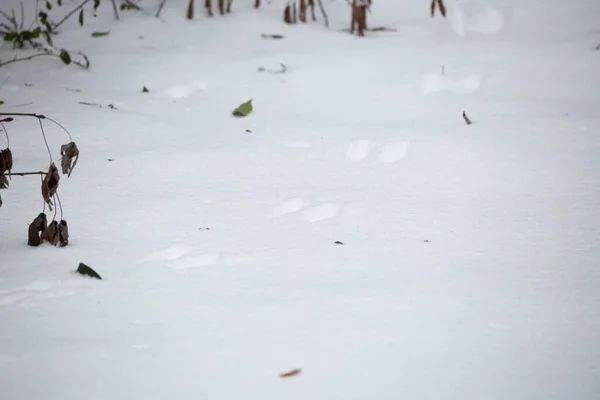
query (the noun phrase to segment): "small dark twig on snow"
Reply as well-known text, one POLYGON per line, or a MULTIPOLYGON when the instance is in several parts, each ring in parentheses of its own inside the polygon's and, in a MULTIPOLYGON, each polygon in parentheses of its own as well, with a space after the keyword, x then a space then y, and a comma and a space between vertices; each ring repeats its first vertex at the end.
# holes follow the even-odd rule
POLYGON ((39 175, 43 176, 47 174, 48 173, 43 171, 39 171, 37 172, 19 172, 5 173, 6 176, 18 176, 35 175, 39 175))
POLYGON ((52 26, 52 29, 55 30, 67 20, 75 13, 85 6, 87 3, 91 1, 92 0, 85 0, 85 1, 75 8, 70 12, 61 20, 57 23, 52 26))
POLYGON ((155 16, 158 18, 159 16, 160 18, 160 13, 161 13, 164 6, 166 2, 166 0, 161 0, 160 5, 159 3, 159 7, 155 16))
POLYGON ((468 125, 472 124, 472 122, 467 116, 465 111, 464 110, 462 115, 464 119, 467 124, 468 125))
POLYGON ((324 19, 325 25, 328 29, 329 28, 329 24, 328 17, 325 10, 321 0, 317 0, 319 7, 324 19))

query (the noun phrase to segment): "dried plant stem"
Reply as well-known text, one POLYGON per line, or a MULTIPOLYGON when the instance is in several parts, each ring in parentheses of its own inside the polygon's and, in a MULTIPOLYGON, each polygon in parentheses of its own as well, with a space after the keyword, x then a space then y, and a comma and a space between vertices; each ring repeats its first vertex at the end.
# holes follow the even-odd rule
POLYGON ((0 124, 0 125, 4 131, 6 136, 7 142, 7 148, 10 148, 10 141, 7 130, 5 126, 1 121, 0 124))
POLYGON ((468 125, 472 124, 472 122, 467 116, 465 111, 463 111, 463 115, 462 113, 463 118, 468 125))
POLYGON ((159 17, 166 2, 166 0, 161 0, 161 2, 160 2, 158 10, 155 16, 158 18, 159 17))
POLYGON ((53 158, 50 150, 44 130, 43 125, 41 119, 38 119, 40 126, 43 138, 50 158, 50 163, 54 162, 53 161, 53 158))
POLYGON ((63 220, 63 213, 62 204, 60 198, 58 194, 58 192, 56 192, 55 197, 56 197, 55 201, 55 205, 57 201, 60 209, 60 219, 63 220))
MULTIPOLYGON (((60 55, 54 52, 44 48, 44 51, 39 53, 34 54, 29 56, 19 57, 15 56, 11 59, 4 62, 0 62, 0 67, 13 63, 17 62, 30 60, 34 58, 46 56, 47 57, 54 57, 60 59, 60 55)), ((85 61, 85 64, 79 61, 71 59, 71 63, 80 67, 84 69, 89 69, 89 64, 90 66, 89 60, 85 54, 78 52, 70 52, 73 54, 77 54, 83 57, 85 61)))
POLYGON ((47 174, 47 172, 42 171, 38 171, 36 172, 17 172, 5 173, 6 176, 19 176, 34 175, 38 175, 43 176, 47 174))
POLYGON ((91 1, 92 0, 85 0, 85 1, 75 8, 70 12, 61 20, 57 23, 53 25, 52 29, 54 30, 56 29, 72 16, 75 13, 85 6, 87 3, 91 1))
MULTIPOLYGON (((72 141, 72 137, 66 128, 62 125, 56 121, 42 114, 30 113, 0 113, 0 117, 4 116, 9 117, 18 116, 38 118, 41 126, 41 119, 46 119, 51 122, 55 124, 65 131, 71 141, 72 141)), ((12 118, 8 119, 0 120, 0 122, 8 122, 12 121, 12 118)), ((43 133, 43 126, 42 131, 43 133)))
POLYGON ((317 0, 319 7, 324 19, 325 25, 328 29, 329 28, 329 24, 328 17, 325 10, 321 0, 317 0))
POLYGON ((118 20, 120 19, 119 16, 118 8, 116 2, 116 0, 111 0, 113 8, 114 13, 116 20, 118 20))

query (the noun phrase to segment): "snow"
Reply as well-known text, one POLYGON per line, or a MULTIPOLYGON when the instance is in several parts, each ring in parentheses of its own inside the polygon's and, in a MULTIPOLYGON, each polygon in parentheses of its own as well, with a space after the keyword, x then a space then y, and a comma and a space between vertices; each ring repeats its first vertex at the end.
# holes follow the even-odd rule
MULTIPOLYGON (((82 152, 71 178, 62 177, 59 190, 71 238, 68 248, 26 246, 26 226, 42 209, 38 177, 13 177, 0 213, 0 398, 9 400, 132 399, 414 399, 475 400, 596 399, 600 390, 600 156, 599 30, 600 4, 596 0, 566 1, 469 0, 447 1, 448 19, 430 18, 428 1, 374 1, 368 25, 396 28, 397 32, 368 32, 365 38, 349 36, 349 10, 344 0, 325 1, 332 30, 320 22, 288 26, 282 23, 283 0, 253 10, 253 0, 235 1, 231 15, 206 18, 197 4, 195 21, 184 20, 185 1, 168 1, 160 20, 132 10, 116 23, 108 2, 81 28, 72 20, 55 40, 60 47, 86 52, 93 66, 87 72, 45 57, 0 68, 2 112, 40 112, 64 124, 82 152), (252 97, 255 111, 246 118, 234 118, 230 111, 252 97), (97 270, 102 282, 73 273, 80 261, 97 270), (92 39, 90 32, 110 29, 110 36, 92 39), (278 375, 298 368, 302 374, 282 380, 278 375), (264 40, 262 33, 284 34, 283 40, 264 40), (256 69, 278 70, 282 62, 288 69, 282 75, 256 69), (465 125, 463 110, 474 123, 465 125)), ((16 172, 46 169, 49 160, 36 120, 20 118, 8 125, 16 172)), ((57 126, 44 124, 55 161, 66 136, 57 126)), ((2 44, 0 60, 13 56, 9 43, 2 44)), ((151 13, 155 3, 143 1, 151 13)))

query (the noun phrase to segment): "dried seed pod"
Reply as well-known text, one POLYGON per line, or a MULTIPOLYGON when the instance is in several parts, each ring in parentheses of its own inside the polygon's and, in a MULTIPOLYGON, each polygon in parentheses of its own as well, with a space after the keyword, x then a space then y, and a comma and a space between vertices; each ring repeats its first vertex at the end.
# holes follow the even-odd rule
POLYGON ((53 161, 42 183, 41 187, 42 195, 44 200, 49 206, 50 210, 52 210, 52 205, 51 197, 55 194, 59 184, 60 177, 57 169, 53 161))
POLYGON ((46 230, 47 226, 47 221, 45 213, 40 213, 33 221, 29 226, 28 231, 28 246, 37 246, 41 244, 40 232, 41 234, 46 230))
POLYGON ((45 229, 41 236, 42 243, 43 242, 47 242, 53 245, 57 245, 58 241, 59 241, 58 230, 58 225, 57 221, 52 221, 49 226, 45 229))
POLYGON ((61 161, 62 174, 67 174, 69 178, 78 160, 79 152, 78 148, 74 142, 69 143, 61 146, 60 151, 62 156, 61 161))
POLYGON ((59 224, 58 225, 58 241, 59 247, 64 247, 68 245, 68 241, 69 237, 68 228, 67 222, 65 220, 61 220, 59 224))
POLYGON ((9 184, 8 180, 4 173, 8 171, 10 173, 12 169, 13 163, 12 154, 9 148, 4 149, 0 151, 0 189, 4 189, 8 188, 9 184))

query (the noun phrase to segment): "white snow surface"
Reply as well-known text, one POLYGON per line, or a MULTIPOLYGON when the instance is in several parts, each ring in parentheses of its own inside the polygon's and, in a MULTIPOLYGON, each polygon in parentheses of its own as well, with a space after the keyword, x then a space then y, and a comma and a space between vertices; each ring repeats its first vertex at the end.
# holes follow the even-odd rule
MULTIPOLYGON (((115 22, 108 0, 81 28, 74 17, 55 39, 57 46, 85 52, 93 64, 88 72, 47 57, 0 67, 2 112, 37 112, 59 121, 71 132, 82 153, 71 178, 61 177, 59 192, 71 236, 68 248, 26 246, 27 225, 42 209, 39 177, 13 177, 0 209, 0 400, 240 399, 284 400, 423 399, 466 400, 590 400, 600 398, 600 53, 600 3, 596 0, 475 0, 447 1, 448 19, 430 18, 428 0, 375 0, 368 25, 395 28, 396 32, 368 32, 364 39, 349 35, 349 9, 343 0, 324 1, 332 27, 328 31, 320 21, 288 26, 281 21, 284 0, 275 0, 256 11, 251 0, 235 0, 232 14, 207 18, 198 2, 194 21, 184 19, 186 1, 169 0, 160 19, 132 10, 115 22), (232 117, 231 110, 251 97, 255 110, 246 118, 232 117), (73 273, 82 261, 102 275, 101 282, 73 273), (110 36, 92 39, 90 32, 110 29, 110 36), (283 40, 264 40, 262 33, 284 34, 283 40), (301 368, 298 376, 281 379, 278 374, 301 368), (282 63, 289 68, 284 74, 272 74, 282 63), (100 103, 104 108, 82 105, 78 102, 100 103), (465 125, 463 110, 474 123, 465 125)), ((49 160, 36 119, 19 118, 8 124, 16 172, 46 170, 49 160)), ((44 125, 55 161, 67 135, 50 123, 44 125)), ((14 55, 9 43, 2 43, 1 60, 14 55)), ((139 3, 154 14, 158 0, 139 3)))

